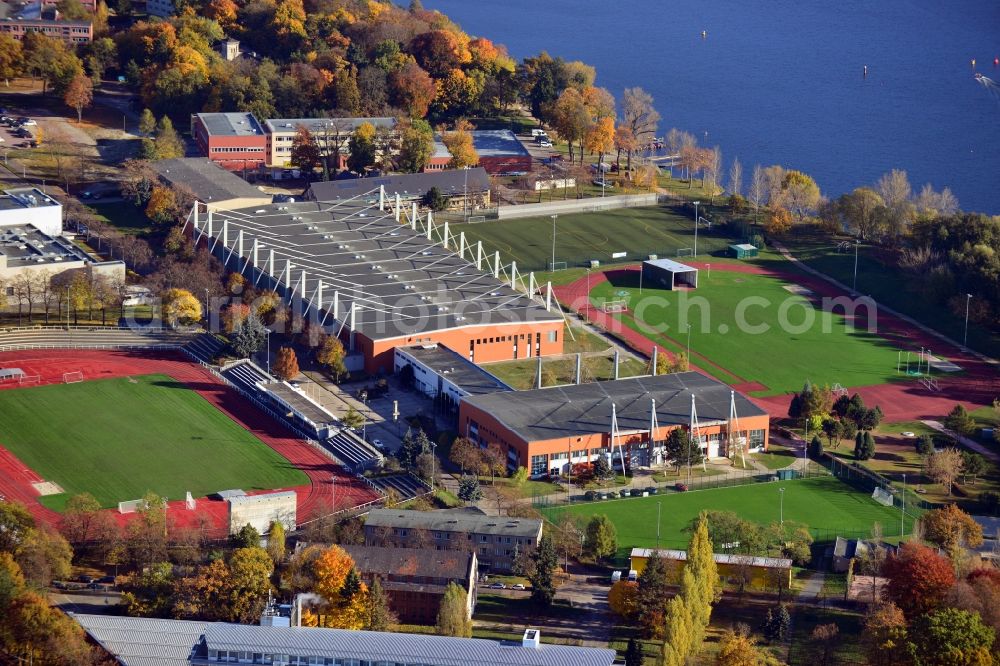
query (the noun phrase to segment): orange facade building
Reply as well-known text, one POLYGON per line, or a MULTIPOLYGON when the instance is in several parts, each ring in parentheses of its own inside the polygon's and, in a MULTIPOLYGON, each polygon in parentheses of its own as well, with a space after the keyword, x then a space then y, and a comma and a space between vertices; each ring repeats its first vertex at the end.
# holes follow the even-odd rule
POLYGON ((691 406, 693 400, 697 433, 704 454, 710 458, 732 455, 737 448, 766 449, 768 442, 768 414, 725 384, 695 371, 522 391, 464 397, 459 408, 459 431, 482 446, 497 444, 506 452, 509 467, 527 466, 533 478, 548 474, 565 474, 571 464, 591 463, 599 455, 607 456, 614 466, 657 466, 669 463, 664 444, 669 432, 678 427, 691 429, 691 406))

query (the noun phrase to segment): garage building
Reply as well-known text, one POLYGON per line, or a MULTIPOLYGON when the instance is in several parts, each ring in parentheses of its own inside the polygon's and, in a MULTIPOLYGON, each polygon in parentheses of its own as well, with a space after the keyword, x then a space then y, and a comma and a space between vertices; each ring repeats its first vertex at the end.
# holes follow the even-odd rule
POLYGON ((698 269, 688 265, 668 259, 645 260, 642 265, 642 278, 647 286, 655 286, 671 290, 682 288, 697 288, 698 278, 698 269))

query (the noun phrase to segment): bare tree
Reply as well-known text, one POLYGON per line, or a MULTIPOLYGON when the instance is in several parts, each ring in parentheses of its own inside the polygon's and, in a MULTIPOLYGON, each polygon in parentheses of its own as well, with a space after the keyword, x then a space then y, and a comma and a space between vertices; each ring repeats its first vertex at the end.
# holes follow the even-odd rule
POLYGON ((754 208, 755 220, 758 215, 760 205, 764 203, 764 198, 766 194, 763 170, 759 164, 755 164, 753 170, 748 192, 748 199, 754 208))
POLYGON ((38 273, 37 277, 38 281, 37 285, 39 292, 39 298, 44 310, 44 320, 47 325, 49 320, 51 306, 56 298, 55 290, 53 287, 53 275, 51 271, 47 270, 43 270, 38 273))
MULTIPOLYGON (((622 120, 621 125, 627 126, 639 147, 649 143, 655 135, 660 116, 653 106, 653 97, 640 87, 625 89, 622 100, 622 120)), ((631 165, 632 150, 627 150, 629 169, 631 165)))
POLYGON ((912 192, 906 171, 894 169, 887 173, 882 175, 879 179, 876 185, 876 189, 882 197, 886 206, 892 208, 900 205, 910 199, 912 192))
POLYGON ((923 186, 915 201, 918 212, 925 215, 950 215, 955 213, 959 209, 958 201, 949 188, 945 187, 941 192, 935 192, 931 184, 928 183, 923 186))
POLYGON ((721 175, 723 166, 721 150, 719 146, 715 146, 711 151, 711 155, 707 156, 706 169, 708 177, 711 182, 712 191, 711 192, 711 201, 714 206, 714 199, 721 175))
POLYGON ((742 166, 738 158, 734 158, 729 171, 729 184, 728 188, 730 193, 736 195, 742 195, 742 166))

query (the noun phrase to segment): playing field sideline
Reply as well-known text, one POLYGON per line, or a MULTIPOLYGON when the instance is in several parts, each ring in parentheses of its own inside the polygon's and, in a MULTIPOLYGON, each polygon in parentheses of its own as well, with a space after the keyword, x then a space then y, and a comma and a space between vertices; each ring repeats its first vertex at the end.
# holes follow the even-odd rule
MULTIPOLYGON (((779 489, 784 488, 783 508, 784 520, 808 524, 816 540, 830 540, 838 534, 852 537, 867 536, 874 522, 880 522, 887 537, 899 536, 900 510, 877 504, 868 493, 860 492, 831 476, 822 476, 803 479, 669 494, 644 498, 624 499, 580 504, 569 507, 543 509, 544 516, 553 521, 563 511, 585 517, 597 514, 606 514, 616 526, 620 553, 634 547, 656 547, 657 505, 660 504, 660 546, 666 548, 685 548, 690 535, 683 531, 702 510, 734 510, 743 518, 766 525, 778 521, 781 501, 779 489)), ((912 526, 912 517, 907 515, 907 532, 912 526)))
MULTIPOLYGON (((627 260, 646 259, 649 254, 658 254, 662 257, 676 257, 678 249, 694 247, 693 213, 664 206, 611 210, 600 212, 560 215, 556 219, 556 262, 566 262, 568 267, 589 266, 590 260, 599 260, 603 264, 612 261, 612 253, 627 252, 627 260)), ((515 259, 520 270, 545 270, 552 260, 552 220, 548 216, 486 223, 454 225, 450 233, 464 232, 470 244, 482 239, 486 253, 500 251, 504 263, 515 259)), ((698 231, 698 254, 710 254, 723 250, 733 241, 717 226, 711 228, 703 227, 698 231)))
POLYGON ((156 374, 127 378, 103 379, 73 384, 41 386, 0 392, 0 444, 43 478, 61 485, 67 494, 43 497, 39 500, 50 508, 61 509, 67 497, 87 490, 105 506, 116 506, 118 502, 138 498, 150 490, 174 500, 182 499, 188 490, 196 497, 229 488, 256 490, 296 486, 309 483, 305 474, 198 394, 167 375, 156 374))

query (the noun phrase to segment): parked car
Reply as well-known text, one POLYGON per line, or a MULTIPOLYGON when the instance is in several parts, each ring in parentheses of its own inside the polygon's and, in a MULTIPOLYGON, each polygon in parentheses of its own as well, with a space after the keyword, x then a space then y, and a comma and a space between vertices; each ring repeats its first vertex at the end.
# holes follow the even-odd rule
POLYGON ((680 482, 677 482, 674 487, 677 491, 681 492, 685 492, 688 490, 688 486, 684 483, 680 482))
POLYGON ((645 488, 645 491, 650 495, 656 495, 659 489, 655 486, 650 486, 645 488))
POLYGON ((591 182, 594 186, 601 187, 607 189, 612 189, 613 185, 605 180, 603 179, 595 179, 591 182))
POLYGON ((519 583, 511 586, 511 589, 516 590, 524 591, 526 589, 525 585, 519 583))
POLYGON ((636 488, 634 488, 630 490, 630 496, 633 497, 641 497, 643 494, 643 490, 636 488))
POLYGON ((35 126, 38 124, 33 119, 26 117, 22 117, 18 119, 18 123, 23 126, 35 126))
POLYGON ((618 491, 619 497, 624 498, 629 497, 630 493, 631 492, 627 489, 620 489, 622 490, 618 491))
POLYGON ((497 583, 493 583, 489 585, 490 590, 491 589, 506 589, 506 585, 504 583, 498 582, 497 583))
POLYGON ((112 585, 115 583, 115 576, 103 576, 97 580, 98 583, 112 585))
POLYGON ((547 137, 542 137, 538 142, 539 147, 547 147, 545 148, 553 147, 552 141, 547 137))
POLYGON ((79 575, 76 581, 90 585, 89 584, 94 582, 96 580, 92 577, 87 575, 79 575))
POLYGON ((591 490, 585 492, 584 496, 587 501, 594 501, 598 498, 599 494, 596 492, 591 490))

